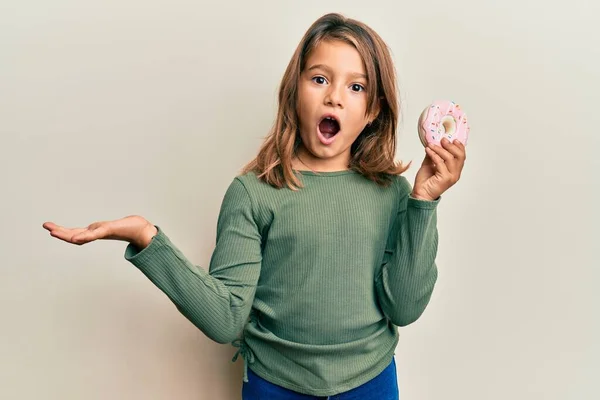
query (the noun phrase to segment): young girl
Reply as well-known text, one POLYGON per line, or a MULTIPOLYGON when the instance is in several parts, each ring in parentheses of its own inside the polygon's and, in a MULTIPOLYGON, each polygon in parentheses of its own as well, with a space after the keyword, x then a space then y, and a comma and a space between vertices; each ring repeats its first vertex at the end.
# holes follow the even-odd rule
POLYGON ((394 354, 399 339, 397 327, 414 323, 424 311, 430 299, 437 277, 436 257, 437 247, 436 209, 442 193, 458 181, 465 161, 465 147, 459 142, 428 146, 413 186, 401 175, 408 167, 394 161, 399 108, 394 68, 387 46, 375 32, 363 23, 330 13, 317 20, 306 32, 287 67, 280 88, 277 121, 255 159, 232 181, 225 194, 218 219, 216 244, 208 272, 192 264, 172 243, 164 230, 139 216, 93 223, 86 228, 70 229, 48 222, 43 225, 54 237, 79 245, 102 238, 129 241, 124 256, 171 299, 177 308, 208 337, 219 343, 232 343, 244 359, 243 399, 399 399, 394 354))

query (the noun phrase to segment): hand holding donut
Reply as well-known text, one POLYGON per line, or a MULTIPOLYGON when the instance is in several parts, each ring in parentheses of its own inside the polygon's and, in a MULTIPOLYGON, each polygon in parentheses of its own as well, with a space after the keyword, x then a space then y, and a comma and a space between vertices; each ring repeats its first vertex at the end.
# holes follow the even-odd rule
POLYGON ((466 158, 466 152, 465 148, 470 130, 466 117, 458 105, 449 101, 436 101, 423 111, 419 120, 419 135, 425 147, 426 155, 416 176, 411 196, 416 199, 432 201, 436 199, 459 180, 466 158))
POLYGON ((457 182, 460 178, 466 157, 465 146, 458 140, 451 142, 444 137, 441 142, 442 146, 434 144, 429 144, 425 149, 426 155, 420 168, 416 175, 413 189, 411 196, 416 199, 433 201, 440 197, 440 195, 457 182))

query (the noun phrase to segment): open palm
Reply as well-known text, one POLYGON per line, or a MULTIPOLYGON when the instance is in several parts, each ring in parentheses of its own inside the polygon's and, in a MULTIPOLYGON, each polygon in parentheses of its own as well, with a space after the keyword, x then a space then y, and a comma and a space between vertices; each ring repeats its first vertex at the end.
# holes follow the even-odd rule
POLYGON ((52 222, 45 222, 42 227, 49 231, 50 235, 66 242, 79 245, 102 239, 112 240, 133 241, 141 236, 141 232, 149 226, 149 222, 140 216, 129 216, 121 219, 110 221, 99 221, 91 224, 84 228, 69 228, 58 225, 52 222))

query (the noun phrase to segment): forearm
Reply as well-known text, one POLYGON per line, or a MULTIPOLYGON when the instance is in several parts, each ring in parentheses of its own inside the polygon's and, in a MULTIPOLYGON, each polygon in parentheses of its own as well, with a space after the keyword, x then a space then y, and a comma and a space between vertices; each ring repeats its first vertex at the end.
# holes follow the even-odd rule
MULTIPOLYGON (((219 343, 227 343, 235 339, 242 328, 248 315, 256 287, 255 285, 247 285, 243 287, 228 287, 226 283, 191 263, 170 241, 159 228, 156 234, 141 251, 133 244, 127 247, 125 258, 132 263, 160 289, 167 295, 181 313, 210 338, 219 343)), ((242 274, 245 268, 247 274, 258 277, 257 267, 255 263, 250 262, 245 265, 240 265, 236 267, 242 274)))
POLYGON ((376 286, 379 302, 385 314, 395 325, 405 326, 415 321, 421 316, 430 300, 437 279, 438 271, 435 262, 437 252, 438 242, 436 201, 424 201, 408 198, 406 208, 400 213, 390 239, 391 244, 379 274, 376 278, 376 286))

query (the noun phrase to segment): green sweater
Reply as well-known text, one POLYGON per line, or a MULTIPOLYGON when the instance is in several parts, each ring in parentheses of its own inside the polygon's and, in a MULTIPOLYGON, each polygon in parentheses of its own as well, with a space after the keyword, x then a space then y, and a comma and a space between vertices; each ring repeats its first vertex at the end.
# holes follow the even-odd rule
POLYGON ((218 343, 230 343, 239 348, 232 362, 240 355, 244 358, 244 382, 248 368, 271 383, 308 395, 327 396, 350 390, 377 376, 392 360, 399 337, 397 327, 411 324, 420 317, 429 302, 437 277, 436 257, 438 237, 436 222, 436 208, 440 200, 426 201, 410 198, 411 186, 403 176, 395 176, 393 186, 380 187, 355 171, 319 172, 298 171, 305 187, 295 192, 286 188, 277 189, 261 181, 252 172, 235 177, 225 193, 217 223, 216 245, 207 271, 192 264, 170 240, 160 227, 149 245, 141 250, 130 244, 125 251, 125 258, 138 268, 173 301, 178 310, 206 335, 218 343))

